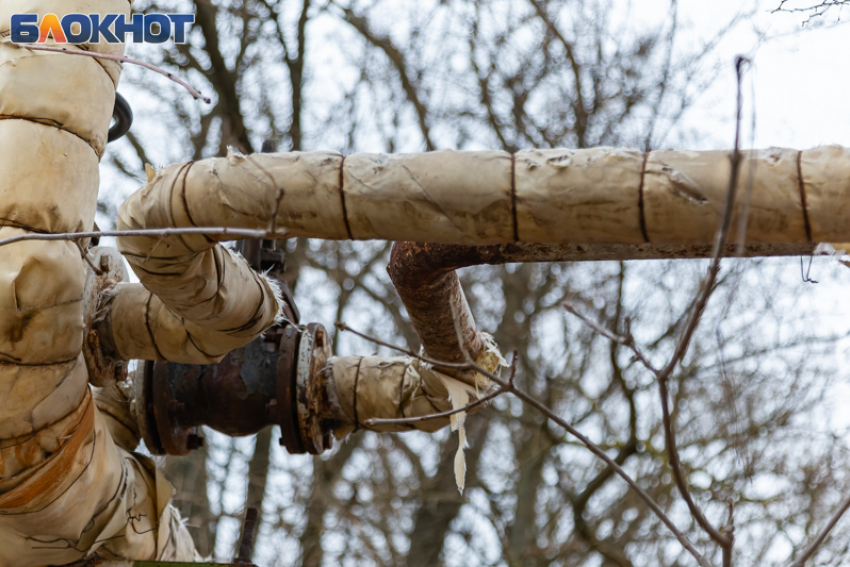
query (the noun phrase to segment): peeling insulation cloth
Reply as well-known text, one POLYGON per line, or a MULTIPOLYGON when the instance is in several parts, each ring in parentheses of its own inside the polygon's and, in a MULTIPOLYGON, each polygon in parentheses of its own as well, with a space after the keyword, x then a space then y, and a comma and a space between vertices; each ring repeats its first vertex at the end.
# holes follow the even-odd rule
MULTIPOLYGON (((81 352, 84 337, 83 296, 87 270, 76 242, 23 242, 0 248, 0 567, 32 567, 69 564, 92 553, 111 558, 193 560, 194 548, 175 511, 167 505, 173 491, 150 460, 130 452, 136 447, 125 436, 113 438, 109 423, 94 402, 81 352)), ((92 230, 98 185, 98 162, 104 151, 121 64, 85 57, 32 51, 0 42, 0 238, 33 232, 47 233, 92 230)), ((68 13, 130 13, 128 0, 0 0, 0 41, 8 39, 12 13, 56 14, 59 18, 68 13)), ((123 45, 102 44, 83 46, 93 51, 122 54, 123 45)))
MULTIPOLYGON (((459 431, 459 444, 455 459, 455 475, 458 488, 462 493, 465 483, 466 465, 463 451, 466 445, 465 421, 467 412, 460 412, 447 418, 434 418, 407 423, 369 424, 369 419, 394 419, 427 416, 465 407, 470 402, 490 392, 491 384, 487 377, 475 371, 463 372, 454 377, 445 374, 418 359, 407 357, 348 356, 331 358, 324 370, 326 383, 332 388, 335 402, 341 412, 340 417, 350 424, 335 432, 339 438, 354 429, 361 428, 382 432, 401 432, 415 430, 433 432, 450 424, 453 431, 459 431)), ((491 336, 480 332, 482 347, 475 359, 477 365, 496 375, 507 363, 499 352, 491 336)), ((479 411, 484 406, 477 406, 471 412, 479 411)))

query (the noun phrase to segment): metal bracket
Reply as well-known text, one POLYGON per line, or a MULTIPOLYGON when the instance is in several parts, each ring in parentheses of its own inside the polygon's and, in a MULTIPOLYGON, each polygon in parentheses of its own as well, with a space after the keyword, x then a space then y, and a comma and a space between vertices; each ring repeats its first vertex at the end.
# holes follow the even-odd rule
POLYGON ((110 355, 114 350, 112 340, 108 309, 104 308, 109 299, 109 290, 118 283, 130 279, 122 256, 117 249, 106 247, 93 247, 85 252, 87 259, 93 267, 88 273, 85 291, 85 327, 87 332, 83 346, 83 353, 89 376, 89 382, 95 386, 104 387, 116 381, 123 381, 127 375, 127 363, 110 355))

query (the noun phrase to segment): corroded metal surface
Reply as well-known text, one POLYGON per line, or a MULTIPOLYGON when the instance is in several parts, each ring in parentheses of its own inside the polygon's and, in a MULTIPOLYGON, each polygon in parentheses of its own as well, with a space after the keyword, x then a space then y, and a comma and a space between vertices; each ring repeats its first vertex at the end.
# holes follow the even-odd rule
POLYGON ((449 246, 414 243, 397 243, 393 246, 388 272, 405 306, 427 354, 434 359, 447 362, 461 362, 465 358, 459 346, 451 308, 453 304, 458 315, 464 341, 463 350, 474 355, 480 350, 481 344, 455 269, 461 263, 462 253, 477 251, 476 247, 449 246))
POLYGON ((140 374, 142 378, 136 386, 136 401, 145 410, 140 418, 140 425, 145 428, 144 439, 150 451, 155 454, 184 455, 202 446, 203 440, 199 434, 200 426, 206 426, 231 436, 253 435, 268 426, 279 425, 281 429, 281 444, 291 453, 320 454, 332 445, 328 395, 322 371, 331 355, 330 343, 326 330, 317 323, 301 328, 291 325, 276 327, 247 346, 232 352, 216 365, 195 365, 146 361, 140 374))
POLYGON ((276 371, 277 389, 277 398, 269 401, 270 410, 275 420, 280 426, 281 436, 279 440, 280 445, 292 454, 302 454, 306 452, 299 430, 297 406, 296 402, 297 394, 297 388, 295 375, 296 361, 298 350, 298 340, 300 333, 295 326, 289 325, 284 328, 276 371))
MULTIPOLYGON (((598 244, 590 245, 575 244, 557 245, 516 243, 488 246, 461 246, 404 242, 398 242, 393 246, 388 272, 406 308, 426 351, 432 358, 447 362, 461 362, 464 357, 459 348, 450 305, 454 305, 459 316, 466 352, 474 355, 480 348, 480 342, 455 270, 459 268, 477 265, 499 265, 508 263, 597 261, 612 260, 709 258, 713 248, 708 245, 659 245, 651 244, 629 245, 598 244)), ((747 257, 807 255, 813 253, 815 244, 755 244, 746 244, 742 254, 747 257)), ((725 255, 735 255, 736 247, 733 243, 725 251, 725 255)))
POLYGON ((203 445, 198 430, 203 425, 231 436, 244 436, 256 433, 265 427, 278 423, 275 403, 277 396, 279 357, 294 349, 292 344, 285 344, 286 334, 279 328, 245 346, 230 353, 220 363, 213 365, 197 365, 157 362, 145 364, 144 380, 146 385, 141 388, 147 413, 147 425, 155 427, 155 433, 146 435, 145 440, 155 442, 148 448, 155 454, 185 455, 203 445))
POLYGON ((300 342, 296 373, 298 418, 301 437, 308 453, 320 454, 332 447, 331 428, 327 426, 326 421, 329 406, 327 389, 322 371, 331 355, 330 342, 326 331, 323 326, 313 323, 306 326, 300 342))
POLYGON ((89 375, 89 382, 96 386, 103 387, 115 381, 123 381, 127 375, 127 363, 115 356, 112 341, 111 322, 108 309, 104 309, 109 297, 109 291, 115 284, 130 279, 122 257, 116 249, 105 247, 94 247, 86 252, 86 257, 91 264, 92 269, 88 271, 85 292, 85 307, 84 312, 86 333, 83 345, 83 353, 89 375))

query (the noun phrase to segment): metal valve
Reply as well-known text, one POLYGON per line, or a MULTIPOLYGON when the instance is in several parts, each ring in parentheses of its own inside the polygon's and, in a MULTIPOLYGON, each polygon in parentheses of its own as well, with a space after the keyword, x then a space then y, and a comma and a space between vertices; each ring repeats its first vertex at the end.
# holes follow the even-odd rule
POLYGON ((331 425, 319 411, 327 397, 321 373, 331 353, 327 332, 321 324, 310 324, 302 327, 288 324, 274 328, 247 346, 232 352, 216 365, 194 365, 145 361, 137 372, 134 382, 136 403, 140 405, 138 415, 147 447, 154 454, 184 455, 204 445, 198 429, 203 425, 231 436, 244 436, 253 434, 268 426, 279 425, 281 432, 280 444, 291 453, 320 454, 332 446, 331 425))

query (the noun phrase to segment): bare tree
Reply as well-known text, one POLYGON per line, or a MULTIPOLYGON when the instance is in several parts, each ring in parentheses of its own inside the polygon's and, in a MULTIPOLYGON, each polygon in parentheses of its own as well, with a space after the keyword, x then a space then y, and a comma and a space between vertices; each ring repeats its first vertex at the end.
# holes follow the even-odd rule
MULTIPOLYGON (((195 10, 197 22, 189 45, 169 47, 155 63, 179 72, 214 96, 213 105, 198 105, 177 94, 177 87, 129 69, 123 89, 142 110, 135 132, 108 154, 116 179, 141 177, 144 166, 221 154, 229 144, 250 152, 271 137, 283 148, 394 152, 432 149, 625 146, 653 149, 667 145, 677 122, 717 72, 713 41, 683 52, 676 4, 653 25, 631 25, 625 1, 458 0, 405 3, 376 0, 336 0, 320 4, 299 0, 159 1, 135 7, 165 11, 195 10)), ((507 351, 518 351, 515 384, 586 435, 644 491, 714 565, 723 562, 723 547, 710 543, 728 535, 728 499, 735 504, 736 563, 780 564, 817 535, 850 487, 845 439, 821 421, 838 370, 827 355, 842 337, 806 323, 807 313, 795 308, 796 296, 811 292, 779 283, 786 264, 775 261, 739 261, 703 288, 714 292, 692 330, 686 313, 693 313, 705 268, 700 261, 677 262, 519 265, 469 268, 462 275, 477 322, 507 351), (564 301, 596 328, 564 314, 564 301), (639 343, 641 357, 661 370, 649 371, 630 346, 639 343), (690 502, 681 499, 683 483, 690 502)), ((512 398, 501 397, 469 423, 469 487, 462 497, 455 488, 452 458, 458 441, 447 433, 382 436, 358 432, 330 455, 313 458, 282 455, 268 435, 259 436, 250 457, 224 441, 212 455, 196 454, 183 472, 194 508, 183 509, 199 536, 219 527, 203 549, 224 551, 235 536, 223 533, 238 510, 222 503, 227 495, 260 504, 265 512, 257 561, 264 564, 483 565, 692 565, 696 563, 636 492, 617 480, 616 468, 595 458, 559 425, 512 398)), ((329 324, 343 320, 375 337, 420 347, 385 271, 388 243, 287 241, 287 271, 304 317, 329 324)), ((348 334, 335 337, 336 351, 366 353, 380 347, 348 334)), ((826 541, 818 560, 835 564, 846 556, 845 536, 826 541)))
POLYGON ((786 0, 780 0, 779 4, 774 11, 779 12, 799 13, 807 16, 804 25, 821 18, 829 13, 834 14, 837 12, 840 21, 840 13, 843 7, 849 3, 845 0, 832 0, 812 1, 786 0))

